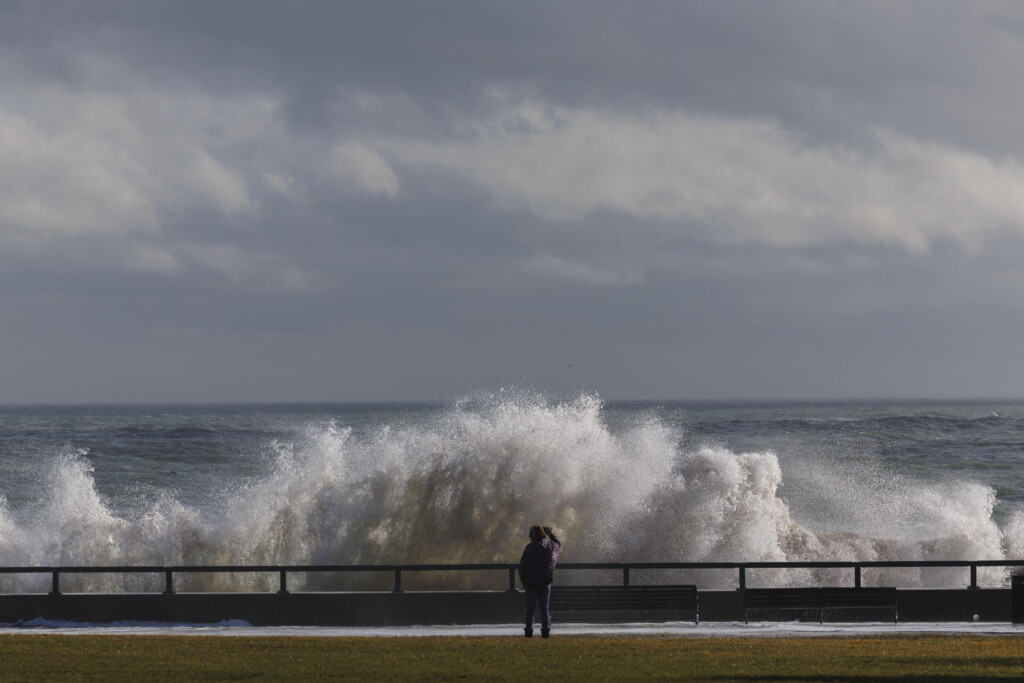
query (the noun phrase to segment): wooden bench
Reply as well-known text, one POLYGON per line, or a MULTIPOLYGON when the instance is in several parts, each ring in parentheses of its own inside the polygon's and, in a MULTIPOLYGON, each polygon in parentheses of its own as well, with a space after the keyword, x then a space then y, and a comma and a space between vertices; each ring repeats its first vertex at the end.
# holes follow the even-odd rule
POLYGON ((691 618, 699 624, 698 594, 695 585, 584 586, 552 586, 550 608, 552 613, 560 616, 563 620, 584 621, 672 621, 691 618))
POLYGON ((896 589, 891 587, 854 588, 834 587, 818 587, 820 588, 743 589, 745 619, 749 623, 751 610, 771 612, 776 617, 769 620, 783 620, 778 617, 784 612, 798 612, 805 617, 812 614, 821 623, 827 620, 838 621, 837 617, 848 615, 852 611, 863 611, 871 610, 876 614, 890 614, 894 622, 898 622, 896 589))

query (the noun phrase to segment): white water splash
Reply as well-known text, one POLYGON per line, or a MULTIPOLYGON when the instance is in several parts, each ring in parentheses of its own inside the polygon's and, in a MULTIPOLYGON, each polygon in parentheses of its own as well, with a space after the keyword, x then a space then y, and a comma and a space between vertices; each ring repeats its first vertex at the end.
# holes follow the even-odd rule
MULTIPOLYGON (((0 565, 344 564, 516 562, 531 523, 553 524, 567 545, 561 561, 717 561, 991 559, 1024 556, 1024 515, 1019 514, 1001 531, 993 520, 994 491, 971 482, 924 483, 900 480, 898 486, 846 481, 821 466, 812 484, 852 505, 850 529, 819 530, 796 521, 780 491, 784 479, 779 459, 772 452, 736 453, 720 446, 681 447, 682 435, 651 417, 611 431, 604 418, 602 402, 591 396, 556 403, 530 394, 502 395, 460 403, 431 422, 390 425, 360 436, 334 423, 310 424, 294 443, 276 443, 273 471, 231 492, 228 503, 197 511, 166 495, 158 496, 135 517, 117 516, 96 491, 89 466, 80 452, 60 452, 46 468, 47 492, 38 503, 14 516, 0 500, 0 565)), ((966 570, 881 569, 865 571, 865 584, 910 586, 965 585, 966 570)), ((176 579, 180 590, 274 590, 278 577, 271 575, 187 575, 176 579)), ((72 575, 62 579, 68 590, 159 590, 161 576, 72 575)), ((851 583, 850 570, 761 570, 748 579, 752 585, 798 585, 809 582, 851 583)), ((387 587, 391 576, 299 575, 289 580, 292 588, 387 587)), ((684 578, 703 587, 734 587, 736 571, 639 572, 634 581, 684 578)), ((503 576, 449 573, 409 578, 415 587, 474 586, 501 588, 503 576)), ((3 590, 44 590, 48 576, 2 577, 3 590)), ((980 572, 984 585, 1002 585, 1007 579, 1004 569, 980 572)), ((582 573, 564 571, 559 581, 582 580, 582 573)))

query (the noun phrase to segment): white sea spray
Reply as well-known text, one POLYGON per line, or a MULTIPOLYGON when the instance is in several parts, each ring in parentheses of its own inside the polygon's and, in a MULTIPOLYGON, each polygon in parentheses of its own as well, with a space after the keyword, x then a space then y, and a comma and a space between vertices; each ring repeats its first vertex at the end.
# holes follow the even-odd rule
MULTIPOLYGON (((118 514, 98 492, 85 453, 69 448, 53 455, 44 466, 45 495, 15 515, 0 500, 0 565, 400 564, 516 562, 530 524, 552 524, 566 543, 563 562, 614 561, 956 560, 1024 557, 1024 514, 1016 513, 1001 530, 993 519, 994 489, 971 481, 914 481, 879 470, 818 467, 800 473, 800 483, 833 502, 829 528, 816 529, 812 518, 797 520, 785 494, 785 472, 776 452, 736 452, 718 444, 690 444, 682 432, 647 414, 612 429, 596 396, 556 402, 521 391, 468 399, 427 420, 392 423, 358 433, 331 420, 309 423, 293 438, 272 443, 273 465, 265 474, 233 487, 224 503, 197 509, 161 492, 132 515, 118 514)), ((966 569, 865 569, 866 585, 954 586, 966 583, 966 569)), ((180 590, 275 590, 276 574, 183 575, 175 579, 180 590)), ((159 590, 162 576, 99 574, 61 577, 67 590, 159 590)), ((299 574, 288 580, 293 589, 387 588, 392 576, 386 574, 299 574)), ((850 584, 852 570, 752 570, 750 585, 800 585, 810 581, 850 584)), ((501 573, 432 573, 405 579, 414 587, 503 587, 501 573)), ((637 572, 634 582, 686 579, 704 587, 735 587, 736 571, 637 572)), ((3 577, 3 590, 46 590, 47 575, 3 577)), ((983 585, 1004 585, 1008 572, 1000 569, 979 572, 983 585)), ((566 571, 559 581, 585 580, 588 575, 566 571)))

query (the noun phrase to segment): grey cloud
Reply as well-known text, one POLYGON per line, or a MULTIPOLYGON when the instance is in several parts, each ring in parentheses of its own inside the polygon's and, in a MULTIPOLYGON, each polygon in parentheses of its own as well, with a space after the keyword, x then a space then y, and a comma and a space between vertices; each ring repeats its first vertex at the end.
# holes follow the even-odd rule
POLYGON ((654 3, 639 7, 613 2, 529 2, 516 5, 455 2, 348 2, 248 3, 160 2, 153 3, 89 2, 48 3, 45 12, 30 4, 14 5, 4 14, 7 38, 38 54, 76 63, 76 51, 84 51, 170 78, 186 78, 218 88, 273 87, 305 99, 307 105, 323 104, 349 89, 404 93, 423 101, 468 102, 494 87, 523 88, 550 102, 572 106, 657 104, 736 114, 758 111, 790 119, 823 95, 865 106, 895 100, 925 112, 935 90, 983 89, 992 97, 998 90, 977 75, 982 68, 1020 69, 1001 59, 1020 39, 1004 14, 957 2, 753 3, 728 0, 690 3, 654 3))
POLYGON ((569 393, 583 388, 614 397, 749 397, 1017 393, 1016 359, 1022 246, 1021 13, 1012 4, 947 2, 437 3, 108 2, 0 3, 0 342, 0 401, 397 399, 447 397, 485 387, 520 383, 569 393))

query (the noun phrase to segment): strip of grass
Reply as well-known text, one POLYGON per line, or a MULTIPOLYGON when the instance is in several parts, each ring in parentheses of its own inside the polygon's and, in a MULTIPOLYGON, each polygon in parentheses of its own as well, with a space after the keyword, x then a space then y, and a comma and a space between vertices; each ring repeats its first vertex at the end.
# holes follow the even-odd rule
POLYGON ((554 637, 548 640, 513 637, 421 637, 399 638, 34 635, 0 635, 0 681, 221 680, 371 680, 649 680, 653 679, 716 680, 935 680, 1024 679, 1024 636, 916 636, 763 638, 554 637))

